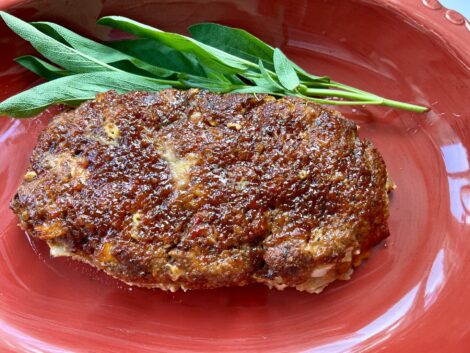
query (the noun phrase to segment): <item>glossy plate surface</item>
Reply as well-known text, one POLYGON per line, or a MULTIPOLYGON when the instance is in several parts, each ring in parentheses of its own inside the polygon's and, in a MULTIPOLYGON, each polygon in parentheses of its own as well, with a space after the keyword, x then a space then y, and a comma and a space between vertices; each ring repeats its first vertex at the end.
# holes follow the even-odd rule
MULTIPOLYGON (((86 0, 78 2, 52 1, 0 1, 0 6, 25 19, 55 21, 86 34, 94 34, 103 38, 114 35, 94 25, 95 18, 108 14, 124 15, 170 30, 183 32, 193 22, 212 21, 245 28, 275 46, 280 46, 298 63, 316 74, 328 74, 337 80, 388 96, 430 106, 432 111, 422 115, 379 107, 343 108, 343 114, 361 124, 361 134, 374 142, 383 155, 398 189, 393 193, 390 222, 392 235, 356 273, 351 281, 334 284, 319 296, 289 290, 278 292, 259 286, 173 294, 127 287, 89 267, 66 259, 51 259, 45 246, 39 242, 29 242, 7 206, 21 180, 37 136, 53 113, 26 120, 0 119, 0 351, 49 352, 153 352, 223 351, 400 352, 468 352, 470 348, 470 167, 468 151, 470 147, 470 27, 464 19, 446 11, 437 1, 405 0, 291 0, 111 1, 86 0)), ((0 24, 0 100, 33 84, 36 78, 13 64, 12 58, 32 50, 0 24)))

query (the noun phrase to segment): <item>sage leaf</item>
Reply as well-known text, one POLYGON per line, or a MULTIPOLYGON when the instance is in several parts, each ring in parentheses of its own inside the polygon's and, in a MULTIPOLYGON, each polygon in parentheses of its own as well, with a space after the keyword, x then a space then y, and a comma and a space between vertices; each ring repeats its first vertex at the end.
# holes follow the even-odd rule
POLYGON ((276 96, 281 96, 283 95, 278 92, 276 92, 269 89, 269 87, 257 86, 244 86, 246 87, 237 88, 231 91, 231 93, 251 93, 270 94, 276 96))
POLYGON ((194 39, 230 54, 243 58, 257 65, 260 59, 263 61, 263 65, 270 70, 274 69, 272 57, 274 49, 270 46, 245 30, 230 27, 214 23, 199 23, 189 27, 188 30, 194 39))
POLYGON ((232 90, 232 83, 229 81, 220 80, 220 77, 205 77, 195 76, 184 74, 180 74, 178 77, 181 82, 189 87, 199 88, 204 89, 215 92, 223 93, 224 92, 228 92, 232 90))
POLYGON ((234 74, 248 70, 252 66, 250 62, 199 42, 191 38, 175 33, 166 32, 124 17, 118 16, 107 16, 98 20, 98 24, 101 24, 133 34, 137 36, 156 40, 183 53, 190 53, 197 57, 201 62, 211 70, 234 74))
POLYGON ((94 99, 97 93, 104 92, 110 90, 115 90, 120 93, 124 93, 130 91, 154 91, 171 87, 170 85, 158 83, 158 80, 149 79, 129 73, 113 72, 96 72, 94 73, 86 73, 67 76, 47 82, 15 95, 0 103, 0 115, 8 115, 21 118, 35 115, 54 103, 75 104, 87 100, 94 99))
POLYGON ((25 56, 19 57, 15 59, 16 62, 39 76, 47 80, 53 80, 58 78, 63 77, 70 73, 60 68, 46 62, 41 59, 31 55, 27 55, 25 56))
POLYGON ((102 62, 118 68, 124 71, 131 72, 144 75, 149 73, 155 77, 169 77, 175 74, 175 72, 167 69, 162 68, 152 65, 132 56, 110 47, 79 35, 59 25, 48 22, 34 22, 33 26, 50 37, 67 44, 71 47, 81 52, 102 62))
POLYGON ((284 91, 284 88, 268 73, 264 67, 263 63, 260 59, 258 64, 260 71, 262 75, 262 77, 253 79, 258 86, 261 86, 267 88, 271 91, 284 91))
POLYGON ((5 22, 14 32, 27 41, 40 53, 49 60, 70 71, 82 73, 101 71, 118 71, 120 70, 85 54, 58 41, 43 33, 30 24, 19 19, 5 12, 0 12, 0 16, 5 22))
POLYGON ((176 72, 182 72, 193 75, 204 76, 206 73, 204 69, 194 55, 187 53, 182 53, 157 41, 151 39, 143 38, 141 39, 133 39, 113 41, 109 41, 105 43, 106 45, 152 65, 167 69, 176 72))
POLYGON ((273 60, 275 71, 282 86, 291 91, 295 90, 299 85, 300 81, 294 68, 290 61, 284 54, 280 49, 276 48, 273 54, 273 60))
MULTIPOLYGON (((244 30, 213 23, 200 23, 190 26, 188 29, 194 39, 211 46, 219 49, 236 56, 241 57, 253 63, 257 64, 259 59, 261 59, 266 69, 272 71, 274 70, 273 60, 274 48, 255 36, 244 30)), ((290 60, 289 60, 292 65, 301 78, 309 82, 313 82, 317 81, 326 82, 330 81, 329 77, 325 76, 321 77, 313 75, 307 72, 290 60)))

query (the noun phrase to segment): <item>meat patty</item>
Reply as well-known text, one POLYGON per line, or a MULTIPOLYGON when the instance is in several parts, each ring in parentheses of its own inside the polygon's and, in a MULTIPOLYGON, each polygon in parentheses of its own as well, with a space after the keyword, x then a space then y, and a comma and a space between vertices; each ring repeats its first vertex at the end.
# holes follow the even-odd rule
POLYGON ((356 125, 337 112, 307 101, 290 97, 279 99, 266 95, 240 94, 217 94, 196 90, 182 91, 170 89, 159 92, 134 92, 122 95, 112 91, 103 94, 71 111, 58 114, 43 132, 30 160, 31 164, 11 205, 28 235, 48 241, 52 256, 68 256, 88 263, 129 284, 145 287, 172 290, 202 289, 259 283, 280 289, 291 287, 310 292, 318 292, 335 279, 347 279, 373 246, 389 235, 387 223, 389 182, 383 159, 371 143, 358 137, 356 125))

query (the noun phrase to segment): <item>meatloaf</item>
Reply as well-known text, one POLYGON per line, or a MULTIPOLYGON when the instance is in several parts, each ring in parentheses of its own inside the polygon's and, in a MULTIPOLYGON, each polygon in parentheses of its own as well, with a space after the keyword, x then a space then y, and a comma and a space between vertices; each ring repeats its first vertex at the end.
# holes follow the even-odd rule
POLYGON ((298 290, 317 293, 336 279, 346 280, 375 245, 388 236, 388 192, 392 187, 382 157, 370 142, 359 138, 356 125, 337 112, 301 99, 289 97, 278 99, 268 95, 240 94, 218 94, 192 89, 187 91, 168 89, 158 92, 133 92, 121 95, 113 91, 103 93, 73 110, 57 114, 42 133, 30 159, 30 164, 11 206, 29 236, 47 241, 52 256, 68 256, 87 263, 130 285, 168 290, 206 289, 261 283, 276 289, 294 287, 298 290))

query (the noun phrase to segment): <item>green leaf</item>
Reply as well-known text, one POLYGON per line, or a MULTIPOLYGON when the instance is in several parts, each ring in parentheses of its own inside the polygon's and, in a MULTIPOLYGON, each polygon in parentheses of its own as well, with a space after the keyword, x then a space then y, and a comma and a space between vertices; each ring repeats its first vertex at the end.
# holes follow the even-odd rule
POLYGON ((214 23, 201 23, 190 26, 188 30, 194 39, 230 54, 240 57, 257 65, 260 59, 263 61, 263 65, 270 70, 274 69, 272 58, 274 49, 261 40, 244 30, 221 25, 214 23))
POLYGON ((177 72, 183 72, 189 74, 200 76, 204 76, 205 72, 195 56, 190 54, 180 52, 157 41, 150 39, 145 38, 141 39, 134 39, 113 41, 105 42, 106 45, 150 64, 156 66, 177 72))
POLYGON ((282 96, 283 94, 276 92, 270 90, 269 87, 257 86, 246 86, 244 87, 238 88, 231 91, 231 93, 256 93, 269 94, 277 96, 282 96))
MULTIPOLYGON (((274 68, 273 62, 274 48, 250 33, 242 29, 235 28, 213 23, 201 23, 190 26, 188 29, 194 39, 211 46, 231 54, 245 59, 255 64, 261 59, 264 67, 273 72, 274 68)), ((310 74, 290 60, 289 60, 292 65, 301 78, 310 81, 314 81, 329 82, 329 77, 324 76, 320 77, 310 74)))
POLYGON ((176 73, 172 71, 152 65, 132 56, 115 49, 102 44, 79 35, 59 25, 48 22, 35 22, 31 24, 43 33, 61 42, 65 43, 71 47, 89 56, 99 60, 104 63, 111 65, 125 71, 148 76, 148 72, 155 77, 170 77, 176 73))
POLYGON ((285 88, 281 86, 270 74, 264 67, 263 63, 260 59, 258 64, 260 72, 261 72, 262 76, 261 78, 254 78, 252 79, 257 85, 268 89, 271 91, 279 91, 283 92, 285 88))
POLYGON ((300 78, 306 83, 308 84, 312 83, 314 84, 318 82, 327 83, 331 82, 330 81, 330 77, 328 76, 319 76, 313 75, 304 70, 299 66, 293 62, 294 61, 289 60, 300 78))
POLYGON ((98 20, 98 23, 133 34, 137 36, 156 40, 165 45, 184 53, 189 53, 197 57, 203 65, 214 71, 233 74, 245 71, 252 67, 251 63, 245 60, 199 42, 191 38, 179 34, 166 32, 124 17, 118 16, 107 16, 98 20))
POLYGON ((124 93, 130 91, 154 91, 171 87, 170 85, 160 83, 154 79, 148 79, 133 74, 117 72, 95 72, 66 76, 34 87, 9 98, 0 103, 0 115, 8 115, 16 117, 26 117, 35 115, 53 104, 65 103, 66 104, 75 104, 82 101, 94 99, 97 93, 111 90, 115 90, 120 93, 124 93))
POLYGON ((27 55, 25 56, 19 57, 15 59, 16 62, 39 76, 44 78, 47 80, 52 80, 63 77, 69 74, 69 72, 46 62, 41 59, 31 55, 27 55))
POLYGON ((231 82, 227 80, 220 80, 220 77, 213 77, 215 76, 204 78, 206 77, 195 76, 184 74, 180 74, 178 77, 181 82, 188 87, 200 88, 215 92, 227 92, 231 91, 233 86, 231 82))
POLYGON ((70 71, 83 73, 101 71, 119 71, 119 70, 94 58, 80 52, 48 36, 29 24, 5 12, 0 12, 0 16, 13 31, 21 37, 31 43, 34 48, 49 60, 70 71))
POLYGON ((288 90, 293 91, 299 86, 300 82, 295 70, 289 59, 284 55, 280 49, 276 48, 273 55, 273 61, 276 73, 281 84, 288 90))
POLYGON ((214 80, 214 81, 218 81, 222 83, 231 84, 231 80, 227 78, 224 74, 218 72, 210 71, 207 75, 208 78, 214 80))

